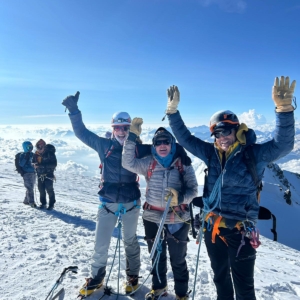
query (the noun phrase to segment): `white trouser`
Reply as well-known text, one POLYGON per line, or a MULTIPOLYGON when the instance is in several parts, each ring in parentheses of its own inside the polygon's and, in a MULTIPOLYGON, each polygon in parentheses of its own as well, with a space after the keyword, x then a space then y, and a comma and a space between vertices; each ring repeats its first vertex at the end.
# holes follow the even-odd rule
MULTIPOLYGON (((91 272, 92 278, 96 277, 100 268, 106 267, 108 256, 108 251, 112 234, 119 217, 109 212, 104 207, 98 209, 98 217, 95 236, 95 242, 94 253, 92 257, 91 272)), ((122 215, 122 236, 125 250, 127 267, 126 270, 127 275, 139 275, 140 263, 140 247, 136 235, 137 226, 140 210, 140 209, 136 207, 122 215)), ((118 203, 106 203, 107 209, 113 212, 118 211, 119 205, 118 203)), ((131 209, 135 204, 131 202, 129 203, 124 203, 123 207, 127 210, 131 209)), ((140 201, 137 201, 137 205, 140 205, 140 201)))

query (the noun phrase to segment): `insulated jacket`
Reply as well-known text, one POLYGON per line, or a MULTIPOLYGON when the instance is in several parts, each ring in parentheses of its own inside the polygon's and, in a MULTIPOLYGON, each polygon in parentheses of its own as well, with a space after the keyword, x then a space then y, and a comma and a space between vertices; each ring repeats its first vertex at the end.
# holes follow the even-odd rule
POLYGON ((250 129, 244 133, 246 142, 245 146, 239 143, 232 151, 225 164, 223 171, 219 152, 215 145, 204 141, 192 135, 185 125, 179 113, 168 115, 170 125, 174 134, 181 145, 194 155, 204 161, 208 167, 207 188, 203 196, 208 199, 213 189, 214 185, 221 173, 222 175, 221 198, 219 204, 213 212, 224 217, 229 228, 234 226, 237 220, 249 220, 256 222, 258 218, 259 205, 257 201, 256 193, 257 189, 252 177, 245 164, 243 158, 243 152, 246 146, 252 145, 256 163, 256 167, 258 178, 262 180, 265 167, 270 163, 288 154, 293 149, 295 132, 294 125, 294 112, 276 113, 276 126, 273 139, 267 142, 260 144, 256 144, 256 136, 254 131, 250 129))
POLYGON ((75 135, 85 144, 95 150, 98 154, 103 167, 102 172, 102 178, 103 182, 99 194, 105 202, 124 203, 131 202, 139 199, 141 195, 140 192, 136 174, 127 170, 122 167, 122 153, 123 147, 115 138, 111 139, 100 137, 86 128, 82 120, 81 112, 70 114, 69 115, 75 135))
MULTIPOLYGON (((164 209, 166 205, 165 197, 168 193, 166 190, 167 187, 172 187, 183 194, 183 204, 189 204, 193 198, 197 196, 197 189, 198 185, 193 167, 190 164, 189 166, 183 165, 183 174, 180 173, 176 166, 179 156, 174 156, 172 164, 169 168, 164 168, 152 155, 141 159, 135 158, 135 143, 130 140, 126 140, 124 145, 122 161, 123 167, 133 172, 144 175, 147 182, 146 200, 149 205, 162 208, 162 211, 144 209, 143 216, 144 219, 152 222, 159 223, 164 209), (157 163, 149 180, 148 176, 148 171, 151 166, 154 158, 157 163), (183 181, 181 178, 183 175, 183 181)), ((172 211, 167 214, 165 224, 181 223, 190 219, 189 211, 185 210, 174 213, 172 211)))
POLYGON ((22 169, 24 171, 24 175, 26 173, 34 173, 35 171, 33 166, 32 165, 33 154, 32 152, 22 152, 19 157, 19 164, 22 169), (27 154, 28 153, 28 157, 27 154))
POLYGON ((36 152, 34 153, 32 162, 37 164, 37 166, 36 171, 38 176, 42 175, 46 175, 47 177, 52 178, 54 177, 54 171, 57 165, 57 161, 55 153, 56 150, 54 146, 50 144, 47 144, 43 153, 40 154, 37 150, 36 152))

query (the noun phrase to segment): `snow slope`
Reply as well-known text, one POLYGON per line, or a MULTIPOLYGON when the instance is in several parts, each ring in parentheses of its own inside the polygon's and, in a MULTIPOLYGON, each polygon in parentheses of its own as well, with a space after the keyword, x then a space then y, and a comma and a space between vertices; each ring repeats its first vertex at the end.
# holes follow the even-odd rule
MULTIPOLYGON (((0 165, 0 208, 2 212, 0 219, 1 244, 0 249, 0 299, 17 299, 28 300, 45 299, 47 295, 65 267, 76 265, 79 269, 78 274, 67 273, 62 284, 66 290, 60 299, 76 299, 78 290, 88 275, 90 260, 93 251, 95 226, 98 204, 97 190, 98 179, 81 175, 73 170, 57 171, 57 180, 55 187, 57 198, 57 203, 54 211, 42 211, 23 205, 24 188, 22 184, 22 178, 17 176, 13 170, 11 163, 0 165)), ((300 299, 300 266, 299 251, 261 236, 262 244, 258 250, 255 272, 255 282, 257 299, 300 299)), ((216 299, 216 293, 212 278, 212 272, 204 244, 201 248, 197 279, 195 299, 208 300, 216 299)), ((141 282, 145 280, 151 268, 146 243, 143 239, 143 225, 140 217, 137 235, 141 248, 141 258, 142 262, 141 271, 141 282)), ((108 285, 117 291, 118 275, 118 269, 121 268, 120 281, 120 292, 125 278, 125 267, 124 250, 121 242, 120 265, 117 257, 111 273, 108 285)), ((190 273, 190 288, 193 289, 197 251, 197 246, 191 236, 191 241, 188 246, 187 260, 190 273)), ((144 294, 150 290, 151 282, 150 277, 141 289, 133 297, 127 296, 118 299, 144 299, 144 294)), ((108 273, 112 263, 117 240, 116 235, 112 238, 111 246, 109 250, 108 273)), ((168 269, 169 287, 170 293, 166 300, 174 299, 174 289, 170 265, 168 269)), ((103 294, 103 290, 99 290, 88 299, 93 300, 99 299, 103 294)), ((292 207, 283 204, 280 212, 284 215, 292 207)), ((291 234, 296 239, 295 234, 296 228, 292 228, 291 234)), ((109 299, 117 299, 113 294, 109 299)), ((107 295, 102 299, 108 299, 107 295)))

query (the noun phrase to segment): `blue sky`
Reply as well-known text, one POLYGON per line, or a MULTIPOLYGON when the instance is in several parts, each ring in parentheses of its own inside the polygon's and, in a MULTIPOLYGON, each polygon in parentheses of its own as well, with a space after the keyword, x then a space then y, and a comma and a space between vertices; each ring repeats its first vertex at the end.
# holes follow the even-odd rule
MULTIPOLYGON (((68 95, 80 91, 79 107, 86 123, 109 123, 114 111, 128 111, 132 117, 143 117, 145 125, 160 122, 166 106, 166 90, 172 83, 179 87, 181 94, 180 111, 187 125, 207 124, 210 116, 217 110, 230 109, 239 114, 253 108, 272 122, 274 118, 274 106, 271 97, 271 90, 275 76, 288 75, 300 83, 299 33, 300 25, 300 2, 296 0, 283 1, 265 0, 105 0, 50 0, 11 0, 0 2, 0 124, 65 124, 70 123, 60 102, 68 95)), ((299 108, 295 113, 299 120, 299 108)), ((295 95, 300 94, 298 85, 295 95)))

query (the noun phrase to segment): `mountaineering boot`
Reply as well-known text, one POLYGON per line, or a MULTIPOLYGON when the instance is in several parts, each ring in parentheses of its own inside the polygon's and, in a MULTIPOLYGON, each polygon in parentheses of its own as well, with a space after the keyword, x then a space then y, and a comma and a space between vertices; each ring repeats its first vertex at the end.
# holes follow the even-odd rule
POLYGON ((138 278, 140 278, 136 275, 128 275, 127 278, 127 280, 124 286, 125 289, 125 293, 128 294, 134 292, 138 287, 138 278))
POLYGON ((85 283, 82 287, 79 292, 80 296, 82 296, 86 297, 90 295, 96 290, 102 287, 103 283, 103 279, 101 282, 95 280, 91 278, 86 278, 86 282, 85 283))
POLYGON ((23 204, 25 205, 29 205, 29 202, 25 202, 24 200, 23 204))
POLYGON ((38 206, 39 209, 46 209, 46 205, 44 204, 40 204, 42 205, 38 206))
POLYGON ((33 202, 28 204, 31 206, 29 207, 36 208, 37 207, 35 203, 33 202))
POLYGON ((162 297, 168 296, 167 295, 167 286, 164 288, 160 289, 152 290, 148 293, 145 296, 145 300, 157 300, 161 298, 162 297))
POLYGON ((53 210, 54 208, 54 206, 50 206, 50 204, 47 209, 48 210, 53 210))

